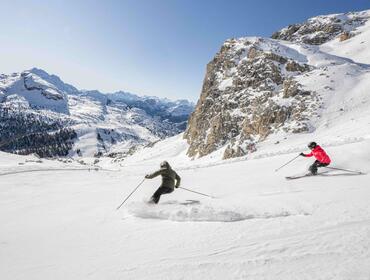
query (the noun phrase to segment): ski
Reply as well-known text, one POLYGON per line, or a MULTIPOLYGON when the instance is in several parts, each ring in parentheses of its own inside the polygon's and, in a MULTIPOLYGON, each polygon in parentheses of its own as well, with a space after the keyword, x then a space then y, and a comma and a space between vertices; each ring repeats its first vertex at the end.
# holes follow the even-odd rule
POLYGON ((323 167, 325 168, 333 170, 336 170, 343 171, 351 173, 355 175, 364 175, 367 173, 360 172, 362 171, 352 170, 340 168, 334 167, 329 166, 331 167, 325 166, 327 167, 323 167))
POLYGON ((307 177, 315 176, 324 175, 330 171, 323 171, 325 172, 320 172, 315 175, 311 174, 313 173, 308 173, 299 175, 295 175, 284 177, 288 180, 291 180, 307 177))
POLYGON ((364 173, 341 173, 337 174, 322 174, 322 176, 332 177, 339 176, 352 176, 367 175, 364 173))
POLYGON ((296 175, 284 177, 288 180, 292 180, 306 177, 314 176, 313 174, 309 173, 301 175, 296 175))

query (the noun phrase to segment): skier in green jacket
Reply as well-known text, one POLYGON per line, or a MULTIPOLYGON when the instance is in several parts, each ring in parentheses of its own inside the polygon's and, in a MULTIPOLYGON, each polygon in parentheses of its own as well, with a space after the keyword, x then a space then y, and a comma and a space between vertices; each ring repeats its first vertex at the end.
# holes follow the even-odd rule
POLYGON ((178 188, 180 185, 181 179, 179 175, 173 170, 167 161, 163 161, 160 165, 160 169, 157 171, 151 174, 146 175, 145 178, 147 179, 151 179, 160 175, 162 176, 162 182, 160 186, 156 191, 151 198, 151 202, 156 204, 159 202, 161 194, 165 194, 170 193, 174 191, 174 188, 178 188))

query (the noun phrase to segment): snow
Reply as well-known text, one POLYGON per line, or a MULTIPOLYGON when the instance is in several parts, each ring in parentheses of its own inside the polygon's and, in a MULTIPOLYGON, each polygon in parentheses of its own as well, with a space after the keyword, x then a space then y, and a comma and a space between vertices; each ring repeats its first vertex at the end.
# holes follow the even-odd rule
POLYGON ((33 68, 28 71, 36 76, 40 78, 38 79, 44 82, 49 81, 48 86, 51 84, 55 87, 68 94, 77 94, 78 90, 74 87, 73 86, 63 82, 58 76, 54 75, 49 75, 48 73, 41 69, 35 68, 33 68))
MULTIPOLYGON (((289 153, 257 159, 220 162, 216 165, 204 162, 202 167, 195 161, 181 161, 186 143, 179 137, 174 137, 154 146, 148 158, 139 160, 139 155, 122 166, 108 162, 102 162, 106 171, 71 170, 82 168, 73 163, 62 163, 45 160, 41 163, 25 162, 33 158, 0 153, 1 184, 0 193, 0 222, 2 226, 0 233, 0 273, 3 279, 244 279, 349 279, 367 279, 370 274, 370 234, 369 175, 349 176, 342 172, 335 171, 329 176, 308 177, 300 180, 288 181, 283 176, 304 172, 311 159, 300 158, 277 173, 272 171, 297 154, 289 153), (148 205, 144 202, 155 191, 160 179, 147 180, 119 211, 115 209, 142 179, 143 175, 158 168, 159 160, 169 159, 182 178, 182 187, 218 197, 213 199, 180 189, 162 197, 159 205, 148 205), (4 171, 17 170, 21 161, 23 170, 39 168, 46 171, 2 175, 4 171)), ((370 172, 370 139, 361 142, 324 147, 332 157, 335 165, 370 172)))
POLYGON ((21 74, 11 75, 4 75, 0 80, 0 89, 5 89, 6 94, 4 95, 7 96, 16 95, 20 99, 26 100, 31 107, 42 109, 47 109, 53 112, 64 114, 69 114, 69 110, 68 106, 67 99, 64 93, 58 91, 54 86, 47 82, 41 79, 37 76, 30 72, 26 71, 21 74))
POLYGON ((223 91, 228 87, 232 86, 233 80, 232 78, 228 78, 223 80, 222 80, 219 86, 219 89, 223 91))
MULTIPOLYGON (((370 21, 367 21, 364 25, 357 28, 356 32, 356 36, 344 41, 340 42, 339 39, 333 40, 328 42, 321 47, 321 49, 331 54, 352 59, 356 63, 370 64, 369 46, 370 44, 370 21)), ((368 15, 370 15, 370 11, 367 11, 368 15)))
POLYGON ((247 207, 244 202, 239 205, 236 204, 228 205, 224 202, 205 201, 201 203, 197 200, 187 200, 183 202, 171 201, 167 201, 163 203, 158 207, 145 203, 136 203, 134 202, 127 206, 128 212, 137 217, 155 219, 160 219, 184 222, 184 221, 205 222, 235 222, 250 219, 264 219, 280 217, 284 217, 292 215, 309 215, 309 212, 302 209, 290 209, 285 205, 277 205, 266 207, 266 205, 261 207, 258 200, 254 199, 251 206, 250 203, 247 207))

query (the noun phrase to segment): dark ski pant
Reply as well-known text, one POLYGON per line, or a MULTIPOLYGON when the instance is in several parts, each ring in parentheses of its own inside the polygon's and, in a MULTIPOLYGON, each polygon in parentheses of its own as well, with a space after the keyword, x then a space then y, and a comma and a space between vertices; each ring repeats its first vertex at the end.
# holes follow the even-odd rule
POLYGON ((157 204, 159 202, 160 198, 161 195, 164 194, 170 193, 174 191, 173 190, 172 188, 164 187, 159 187, 153 195, 151 199, 153 202, 157 204))
POLYGON ((309 167, 309 171, 314 175, 316 175, 318 170, 318 167, 325 167, 329 165, 329 163, 323 163, 317 160, 309 167))

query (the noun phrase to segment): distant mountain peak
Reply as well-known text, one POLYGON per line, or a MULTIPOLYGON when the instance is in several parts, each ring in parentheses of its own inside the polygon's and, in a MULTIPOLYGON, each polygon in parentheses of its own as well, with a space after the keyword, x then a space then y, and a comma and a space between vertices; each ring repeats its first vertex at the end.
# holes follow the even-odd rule
POLYGON ((194 107, 191 102, 183 101, 171 101, 163 98, 140 96, 122 91, 115 93, 102 93, 96 90, 78 90, 73 86, 63 82, 58 76, 50 74, 40 68, 32 68, 21 73, 5 74, 0 75, 0 115, 2 116, 0 130, 0 149, 22 153, 36 152, 42 156, 61 155, 73 155, 90 156, 129 151, 133 146, 146 144, 182 132, 185 128, 187 120, 194 107), (44 150, 49 144, 40 139, 48 139, 50 146, 49 151, 44 150), (10 143, 1 145, 5 141, 10 143), (18 124, 21 119, 22 125, 18 124))

